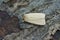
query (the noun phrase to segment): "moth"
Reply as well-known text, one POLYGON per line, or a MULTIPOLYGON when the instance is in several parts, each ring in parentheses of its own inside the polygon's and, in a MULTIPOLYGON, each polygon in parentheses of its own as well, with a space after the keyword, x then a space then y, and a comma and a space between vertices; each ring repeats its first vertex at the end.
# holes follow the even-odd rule
POLYGON ((43 13, 30 13, 28 14, 24 14, 23 17, 24 21, 27 22, 38 25, 45 25, 46 24, 45 19, 45 14, 43 13))

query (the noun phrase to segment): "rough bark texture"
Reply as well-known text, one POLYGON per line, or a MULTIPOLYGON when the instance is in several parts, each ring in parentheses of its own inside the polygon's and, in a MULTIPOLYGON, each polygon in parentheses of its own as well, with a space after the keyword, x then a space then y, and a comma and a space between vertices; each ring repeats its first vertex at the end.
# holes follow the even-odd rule
POLYGON ((17 33, 12 33, 9 35, 6 36, 6 38, 5 36, 3 40, 49 40, 51 38, 50 35, 53 34, 58 30, 60 30, 59 27, 60 29, 60 0, 12 0, 14 1, 10 0, 0 0, 0 10, 6 10, 10 16, 13 16, 14 15, 18 17, 19 18, 19 22, 20 28, 24 29, 23 30, 17 33), (31 24, 24 22, 23 21, 23 14, 30 13, 32 12, 33 13, 45 13, 46 15, 46 25, 42 26, 38 26, 38 25, 31 24))

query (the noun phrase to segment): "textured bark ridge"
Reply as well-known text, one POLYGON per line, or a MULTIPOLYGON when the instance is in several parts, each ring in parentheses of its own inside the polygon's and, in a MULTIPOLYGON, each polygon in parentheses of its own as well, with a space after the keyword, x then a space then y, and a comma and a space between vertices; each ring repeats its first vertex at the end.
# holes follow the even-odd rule
MULTIPOLYGON (((0 10, 5 10, 8 13, 10 17, 13 17, 14 16, 18 17, 19 21, 20 28, 24 29, 21 31, 17 33, 11 33, 11 34, 5 36, 3 40, 50 40, 52 37, 51 35, 54 35, 56 33, 57 30, 60 30, 60 0, 13 0, 12 2, 11 0, 0 0, 0 10), (46 18, 45 19, 46 19, 46 24, 44 26, 40 26, 40 25, 34 25, 34 24, 26 23, 26 22, 23 22, 23 14, 28 14, 28 13, 45 13, 46 14, 46 18)), ((6 27, 3 28, 2 26, 0 30, 1 30, 1 34, 4 36, 4 33, 2 33, 2 30, 3 32, 6 32, 4 31, 5 29, 4 28, 6 28, 6 30, 12 31, 9 29, 9 27, 7 28, 6 27)), ((8 24, 4 25, 3 26, 6 26, 7 25, 8 26, 10 25, 11 26, 12 24, 9 24, 9 22, 6 22, 6 20, 4 21, 8 24)), ((13 28, 11 27, 11 29, 17 30, 14 28, 16 23, 15 21, 14 26, 13 28)), ((12 20, 12 18, 9 18, 9 20, 8 20, 9 21, 9 20, 12 20)), ((55 37, 53 39, 54 40, 55 37)), ((1 21, 0 22, 1 23, 1 21)), ((15 18, 14 18, 15 19, 15 18)), ((12 22, 13 23, 13 22, 12 22)), ((4 24, 4 23, 3 23, 4 24)), ((14 31, 15 32, 15 31, 14 31)))

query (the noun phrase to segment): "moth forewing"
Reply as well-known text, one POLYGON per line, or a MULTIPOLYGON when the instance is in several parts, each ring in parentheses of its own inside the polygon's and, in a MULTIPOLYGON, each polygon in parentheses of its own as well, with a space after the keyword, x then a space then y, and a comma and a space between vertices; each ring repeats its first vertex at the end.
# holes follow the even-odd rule
POLYGON ((46 24, 45 19, 45 14, 43 13, 30 13, 28 14, 24 14, 23 18, 24 16, 24 21, 27 22, 38 25, 45 25, 46 24))

